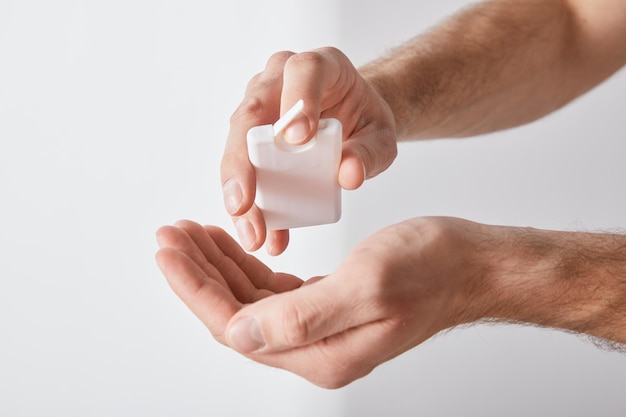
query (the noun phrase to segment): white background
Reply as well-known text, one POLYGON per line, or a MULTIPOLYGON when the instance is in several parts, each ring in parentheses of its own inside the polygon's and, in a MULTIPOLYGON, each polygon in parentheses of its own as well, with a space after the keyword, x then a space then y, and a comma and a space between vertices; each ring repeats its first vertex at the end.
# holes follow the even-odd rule
MULTIPOLYGON (((156 228, 184 217, 234 230, 223 210, 219 180, 219 165, 230 114, 241 99, 247 80, 262 68, 271 53, 283 49, 302 50, 330 44, 341 47, 358 65, 436 23, 468 1, 431 2, 283 1, 254 2, 158 1, 0 1, 0 416, 238 416, 252 414, 259 416, 479 415, 484 416, 521 415, 619 416, 626 407, 626 360, 622 355, 602 351, 572 335, 532 328, 479 326, 440 335, 344 389, 327 392, 285 372, 254 364, 214 342, 202 325, 171 292, 154 263, 156 228)), ((356 242, 385 225, 418 215, 452 215, 483 222, 562 229, 605 230, 626 227, 624 112, 625 75, 623 71, 586 97, 534 125, 477 139, 401 144, 399 158, 391 169, 356 192, 345 193, 344 220, 334 225, 294 232, 289 252, 276 259, 258 254, 273 267, 307 276, 329 273, 356 242)))

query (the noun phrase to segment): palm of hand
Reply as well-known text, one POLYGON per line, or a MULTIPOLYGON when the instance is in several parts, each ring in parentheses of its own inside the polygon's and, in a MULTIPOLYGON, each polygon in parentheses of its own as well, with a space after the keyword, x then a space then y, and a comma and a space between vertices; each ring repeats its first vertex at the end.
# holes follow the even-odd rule
POLYGON ((161 248, 157 254, 157 262, 174 291, 206 326, 220 343, 227 344, 223 334, 227 324, 234 314, 247 304, 253 303, 268 296, 298 288, 304 282, 292 275, 275 273, 257 259, 245 252, 226 232, 216 227, 203 227, 191 221, 180 221, 174 226, 163 226, 157 233, 157 239, 161 248))
POLYGON ((334 273, 309 285, 293 275, 275 273, 253 256, 248 254, 224 231, 215 227, 204 227, 189 221, 179 222, 176 227, 163 227, 157 232, 161 248, 156 259, 174 291, 204 323, 218 341, 242 352, 255 361, 294 372, 321 386, 334 388, 339 387, 367 374, 378 365, 408 350, 439 331, 454 324, 446 321, 449 316, 450 280, 444 278, 451 276, 452 259, 445 249, 448 243, 440 231, 450 229, 447 221, 410 221, 383 229, 360 244, 334 273), (262 350, 252 352, 239 348, 228 335, 234 324, 252 316, 260 323, 260 332, 267 343, 262 350))

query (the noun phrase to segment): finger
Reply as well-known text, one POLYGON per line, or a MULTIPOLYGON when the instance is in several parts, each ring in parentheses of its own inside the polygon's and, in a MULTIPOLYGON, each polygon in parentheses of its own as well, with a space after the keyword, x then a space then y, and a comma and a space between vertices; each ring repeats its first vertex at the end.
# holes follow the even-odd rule
POLYGON ((304 281, 290 274, 282 273, 275 273, 263 263, 253 256, 247 253, 223 229, 213 226, 204 226, 207 232, 218 246, 225 256, 233 260, 249 278, 256 287, 260 289, 265 289, 275 293, 279 293, 292 290, 301 286, 304 281))
POLYGON ((384 362, 389 360, 414 346, 421 339, 409 339, 416 342, 409 343, 405 342, 406 332, 402 330, 403 325, 399 320, 389 319, 384 319, 367 323, 360 326, 351 328, 312 344, 280 352, 247 354, 249 358, 266 365, 287 370, 303 377, 322 388, 335 389, 340 388, 368 374, 377 366, 384 362))
POLYGON ((342 155, 338 176, 339 184, 345 189, 352 190, 361 186, 365 179, 374 177, 389 167, 397 156, 397 144, 395 134, 393 128, 378 128, 374 125, 365 127, 343 142, 342 155))
POLYGON ((280 96, 282 88, 282 75, 285 62, 292 53, 288 52, 282 52, 273 55, 268 61, 265 70, 250 81, 243 101, 231 116, 229 132, 221 164, 221 177, 223 186, 224 202, 227 212, 234 216, 239 216, 248 211, 254 202, 256 182, 254 170, 248 159, 246 137, 249 129, 255 126, 273 123, 278 119, 280 108, 280 96))
POLYGON ((318 50, 296 54, 290 57, 285 66, 281 104, 281 113, 286 112, 300 97, 305 101, 301 116, 296 118, 285 130, 285 138, 291 143, 303 143, 310 139, 317 130, 319 117, 334 117, 341 121, 344 141, 342 161, 339 172, 339 182, 344 189, 356 189, 368 178, 374 177, 390 166, 397 154, 397 149, 394 117, 387 103, 368 85, 345 55, 335 48, 324 48, 318 50))
POLYGON ((176 221, 176 226, 186 233, 195 246, 201 254, 201 259, 193 259, 200 265, 209 265, 202 268, 206 271, 210 267, 219 273, 236 298, 243 303, 249 303, 258 299, 257 294, 257 289, 246 274, 240 267, 236 261, 225 255, 204 228, 198 224, 194 222, 186 220, 176 221))
MULTIPOLYGON (((339 184, 343 189, 350 190, 354 190, 360 187, 364 183, 367 174, 365 166, 361 157, 353 152, 349 151, 348 152, 344 151, 340 164, 338 174, 338 180, 339 184)), ((344 148, 349 147, 344 144, 344 148)))
POLYGON ((157 232, 157 240, 161 248, 169 247, 184 253, 203 270, 206 275, 212 277, 226 288, 230 287, 219 272, 206 258, 202 251, 186 232, 180 228, 172 226, 162 226, 157 232))
POLYGON ((332 284, 333 280, 325 279, 310 285, 303 286, 296 290, 276 295, 247 306, 235 316, 228 326, 229 345, 242 353, 283 351, 316 342, 345 330, 373 320, 377 310, 364 308, 365 303, 359 303, 359 295, 352 293, 343 286, 332 284))
POLYGON ((284 130, 284 136, 287 141, 293 144, 301 144, 311 139, 317 130, 320 115, 324 109, 333 106, 344 96, 349 87, 348 83, 344 81, 345 73, 336 58, 338 51, 330 48, 300 53, 291 56, 286 63, 285 67, 281 100, 281 114, 283 114, 293 106, 301 98, 304 102, 304 107, 300 115, 293 120, 284 130), (332 100, 325 100, 328 96, 332 96, 332 100))
POLYGON ((229 290, 217 282, 216 277, 207 275, 188 255, 174 248, 167 247, 159 250, 156 255, 157 263, 173 290, 190 309, 207 327, 215 338, 221 343, 225 343, 224 331, 228 322, 241 307, 241 303, 237 301, 229 290))
POLYGON ((248 211, 248 212, 240 216, 236 216, 232 217, 233 222, 242 246, 248 251, 256 251, 262 246, 266 238, 267 233, 265 221, 261 210, 254 204, 248 211))
POLYGON ((275 231, 267 231, 266 245, 267 251, 270 256, 275 256, 279 255, 285 251, 288 245, 289 241, 289 230, 279 230, 275 231))

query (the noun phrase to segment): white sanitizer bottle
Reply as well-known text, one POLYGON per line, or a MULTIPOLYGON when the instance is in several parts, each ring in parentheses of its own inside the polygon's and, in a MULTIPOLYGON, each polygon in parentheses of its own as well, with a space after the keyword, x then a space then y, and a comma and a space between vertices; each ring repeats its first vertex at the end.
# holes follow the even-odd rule
POLYGON ((302 105, 301 100, 294 108, 288 112, 274 125, 266 125, 254 127, 248 131, 247 138, 249 158, 256 171, 256 204, 262 211, 268 230, 280 230, 338 222, 341 215, 341 191, 338 181, 338 171, 341 158, 342 140, 342 125, 337 119, 321 119, 315 137, 303 145, 291 145, 283 139, 282 130, 298 112, 302 105))

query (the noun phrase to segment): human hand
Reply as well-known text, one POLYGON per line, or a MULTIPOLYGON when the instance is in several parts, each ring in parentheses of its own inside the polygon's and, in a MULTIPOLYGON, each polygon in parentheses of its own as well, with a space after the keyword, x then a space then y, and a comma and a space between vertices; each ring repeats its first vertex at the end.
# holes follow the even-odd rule
POLYGON ((221 165, 221 175, 226 209, 233 218, 241 243, 246 250, 257 250, 267 241, 266 250, 272 255, 278 255, 287 248, 289 237, 288 231, 267 231, 262 213, 254 203, 256 187, 255 172, 248 158, 246 134, 251 127, 273 123, 300 99, 304 100, 304 108, 299 116, 284 129, 285 139, 294 144, 304 143, 314 137, 320 118, 335 118, 341 121, 343 128, 342 158, 338 174, 339 186, 350 190, 358 188, 364 180, 380 173, 391 164, 397 153, 394 117, 388 105, 374 89, 365 81, 344 54, 333 48, 323 48, 313 51, 301 53, 283 52, 275 54, 268 60, 265 70, 250 80, 243 101, 231 117, 229 134, 221 165))
POLYGON ((160 249, 157 255, 158 263, 174 291, 204 323, 218 341, 261 363, 291 371, 322 387, 337 388, 367 374, 378 365, 415 346, 441 330, 477 319, 481 315, 480 306, 484 305, 469 277, 483 277, 477 263, 467 256, 476 246, 469 236, 474 236, 481 226, 467 221, 445 218, 410 219, 382 230, 359 244, 334 273, 305 282, 289 274, 275 273, 243 249, 221 229, 185 221, 161 228, 158 233, 160 249))

